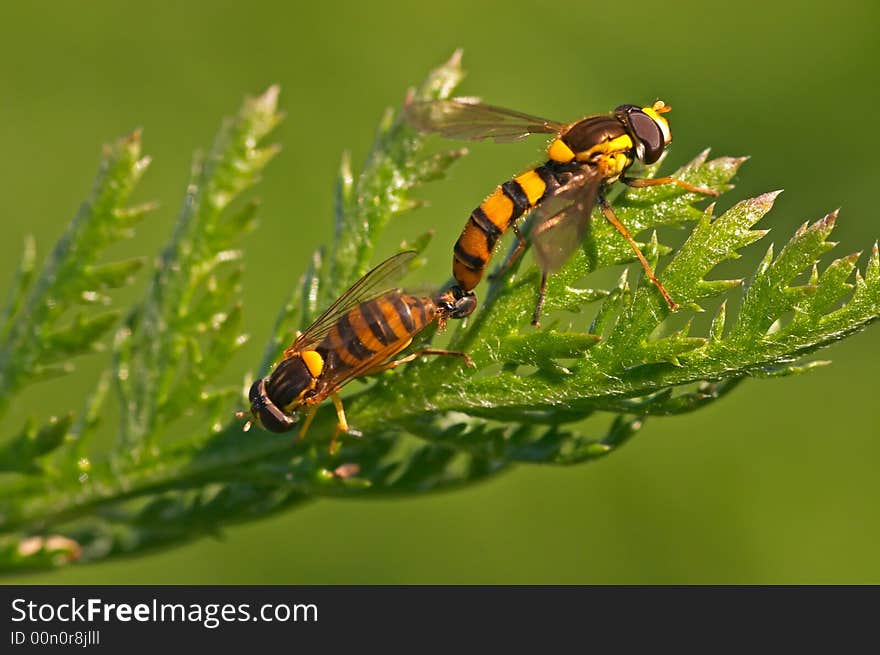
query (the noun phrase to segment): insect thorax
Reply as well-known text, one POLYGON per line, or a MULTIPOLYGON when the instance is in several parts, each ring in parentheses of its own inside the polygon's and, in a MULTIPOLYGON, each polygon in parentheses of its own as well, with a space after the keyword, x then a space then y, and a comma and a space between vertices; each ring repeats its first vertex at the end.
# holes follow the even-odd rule
POLYGON ((631 148, 632 144, 623 124, 613 116, 603 116, 588 117, 572 125, 561 137, 571 150, 578 155, 578 159, 583 159, 583 154, 605 150, 602 145, 611 142, 617 144, 616 149, 626 149, 631 148))
POLYGON ((317 382, 301 356, 297 353, 279 363, 268 379, 265 386, 267 395, 277 407, 290 411, 301 404, 306 394, 315 388, 317 382))

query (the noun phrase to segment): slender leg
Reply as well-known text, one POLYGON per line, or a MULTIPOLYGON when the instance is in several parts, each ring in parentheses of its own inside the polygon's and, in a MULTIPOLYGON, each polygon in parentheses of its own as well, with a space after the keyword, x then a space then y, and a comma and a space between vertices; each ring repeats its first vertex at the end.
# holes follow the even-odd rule
POLYGON ((312 405, 309 409, 304 423, 298 434, 298 441, 304 438, 312 422, 317 410, 318 405, 312 405))
POLYGON ((719 192, 709 188, 693 185, 685 181, 670 176, 649 179, 621 177, 619 180, 628 186, 635 188, 640 188, 670 184, 674 184, 684 189, 692 192, 715 197, 719 196, 719 192))
POLYGON ((526 248, 527 241, 515 223, 510 227, 518 240, 517 245, 497 270, 492 273, 488 276, 488 280, 494 280, 499 278, 506 274, 507 272, 520 257, 526 248))
POLYGON ((329 451, 332 455, 335 452, 337 439, 341 432, 349 432, 351 431, 347 421, 342 401, 337 393, 331 394, 331 398, 336 410, 337 414, 338 423, 329 447, 329 451))
POLYGON ((605 217, 628 242, 642 265, 648 278, 657 288, 667 303, 671 311, 676 311, 678 306, 664 287, 655 276, 651 267, 635 241, 632 237, 627 229, 619 220, 613 212, 604 195, 601 192, 598 196, 600 207, 605 217))
POLYGON ((457 351, 453 351, 444 349, 426 348, 416 352, 415 355, 420 356, 426 355, 449 356, 453 356, 462 358, 466 366, 473 368, 474 364, 470 357, 465 353, 457 351))
POLYGON ((395 368, 400 365, 414 360, 419 357, 425 355, 435 355, 456 356, 464 359, 466 366, 474 366, 473 362, 467 354, 462 352, 445 350, 441 349, 426 348, 410 354, 400 359, 387 362, 365 371, 363 375, 370 375, 374 374, 395 368))
MULTIPOLYGON (((424 355, 436 355, 455 356, 463 358, 467 366, 474 366, 473 362, 467 354, 461 352, 430 348, 426 348, 410 354, 400 359, 387 362, 363 372, 362 375, 370 375, 394 368, 424 355)), ((337 393, 332 393, 331 397, 337 412, 338 423, 330 445, 330 454, 334 453, 338 436, 343 432, 360 436, 359 432, 353 429, 348 425, 342 401, 337 393)), ((318 406, 314 406, 307 420, 310 423, 314 409, 318 406)))
POLYGON ((540 316, 542 312, 545 300, 548 274, 545 270, 542 274, 538 297, 533 315, 532 324, 535 327, 540 327, 540 316))

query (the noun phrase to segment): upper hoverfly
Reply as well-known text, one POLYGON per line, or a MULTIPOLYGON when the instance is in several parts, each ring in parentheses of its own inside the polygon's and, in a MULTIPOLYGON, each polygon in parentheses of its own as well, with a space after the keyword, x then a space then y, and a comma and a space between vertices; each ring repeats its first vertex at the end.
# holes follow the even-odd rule
POLYGON ((340 432, 351 432, 338 390, 353 379, 391 369, 423 355, 451 355, 463 358, 468 366, 473 364, 465 353, 429 348, 425 348, 396 360, 391 359, 409 346, 415 336, 436 319, 442 327, 448 318, 462 318, 473 312, 477 301, 473 294, 461 295, 448 290, 430 297, 411 295, 390 287, 405 270, 416 255, 416 251, 404 251, 385 260, 362 277, 320 316, 284 351, 282 359, 268 377, 254 381, 249 393, 251 420, 274 432, 291 431, 299 420, 298 410, 306 408, 307 414, 299 436, 304 437, 320 402, 330 397, 335 405, 338 421, 331 445, 331 451, 340 432))
POLYGON ((718 196, 715 190, 696 186, 672 177, 641 179, 625 177, 625 171, 637 161, 647 164, 656 162, 671 142, 671 131, 664 115, 671 108, 660 100, 648 107, 621 105, 609 114, 593 115, 565 124, 482 103, 472 97, 430 101, 414 101, 409 97, 403 111, 410 123, 421 131, 439 133, 447 137, 472 140, 493 139, 498 142, 518 140, 536 132, 556 135, 547 150, 548 161, 502 184, 473 211, 454 248, 453 273, 461 292, 471 292, 480 281, 498 239, 509 227, 515 234, 519 243, 502 267, 505 271, 523 252, 527 243, 517 226, 517 219, 533 209, 535 214, 531 236, 537 260, 542 272, 541 285, 532 323, 538 325, 544 301, 548 274, 558 269, 582 242, 593 206, 597 203, 606 218, 629 243, 650 279, 673 311, 678 306, 658 279, 628 230, 615 215, 605 196, 606 189, 617 180, 631 187, 675 184, 689 191, 710 196, 718 196))

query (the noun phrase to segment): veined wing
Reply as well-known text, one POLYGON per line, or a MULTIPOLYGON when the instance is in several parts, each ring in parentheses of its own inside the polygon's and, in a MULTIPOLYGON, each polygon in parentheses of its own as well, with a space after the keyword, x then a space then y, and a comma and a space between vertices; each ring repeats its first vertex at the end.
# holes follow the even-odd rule
POLYGON ((424 101, 409 101, 404 105, 403 112, 407 120, 417 129, 424 132, 436 132, 450 138, 473 140, 492 139, 498 142, 518 140, 535 133, 555 134, 561 132, 567 125, 546 119, 507 109, 481 103, 477 98, 461 97, 446 100, 424 101))
MULTIPOLYGON (((328 394, 336 391, 350 381, 364 375, 372 369, 384 363, 401 351, 401 343, 397 342, 389 345, 359 362, 355 367, 336 370, 331 370, 324 374, 322 381, 328 394)), ((408 346, 407 342, 403 343, 408 346)))
POLYGON ((295 352, 308 349, 322 340, 339 318, 360 303, 380 295, 393 286, 406 270, 417 252, 412 250, 401 252, 385 260, 372 269, 357 281, 308 327, 284 352, 285 359, 295 352))
POLYGON ((579 173, 557 191, 553 196, 542 203, 534 212, 533 227, 530 236, 537 261, 541 269, 546 272, 552 272, 558 269, 582 243, 602 178, 589 168, 579 173))

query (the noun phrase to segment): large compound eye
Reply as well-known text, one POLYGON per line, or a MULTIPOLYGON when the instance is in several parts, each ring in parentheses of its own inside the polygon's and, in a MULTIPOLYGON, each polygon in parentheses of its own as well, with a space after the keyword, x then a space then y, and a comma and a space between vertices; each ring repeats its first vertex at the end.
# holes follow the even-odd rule
POLYGON ((653 118, 639 109, 635 109, 628 112, 627 119, 634 136, 642 145, 644 149, 643 161, 647 164, 655 163, 662 154, 665 148, 665 139, 662 129, 653 118))
POLYGON ((264 379, 257 379, 252 385, 249 391, 249 399, 252 410, 256 411, 263 404, 265 399, 264 384, 264 379))
POLYGON ((471 292, 458 299, 454 308, 450 314, 450 318, 459 319, 464 318, 473 313, 477 305, 477 299, 474 293, 471 292))
POLYGON ((296 415, 292 417, 285 414, 266 396, 264 380, 258 379, 252 386, 249 392, 249 398, 251 405, 251 411, 253 415, 265 429, 274 432, 286 432, 292 429, 297 422, 298 417, 296 415))
POLYGON ((286 432, 292 430, 297 422, 295 419, 284 414, 276 407, 270 403, 259 408, 258 417, 261 425, 267 430, 278 433, 286 432))

